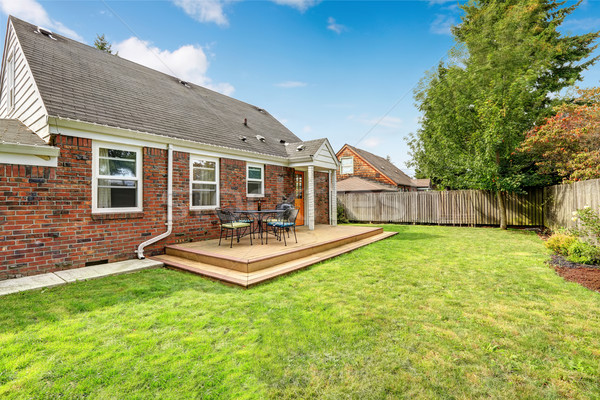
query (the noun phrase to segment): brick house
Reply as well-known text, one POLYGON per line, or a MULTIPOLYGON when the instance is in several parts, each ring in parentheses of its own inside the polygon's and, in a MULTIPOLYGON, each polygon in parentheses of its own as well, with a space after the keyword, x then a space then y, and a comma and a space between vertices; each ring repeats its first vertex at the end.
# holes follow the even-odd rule
POLYGON ((336 156, 327 139, 302 141, 265 110, 82 44, 10 16, 8 23, 2 63, 0 110, 0 279, 4 279, 133 258, 163 253, 164 245, 219 237, 219 227, 214 208, 234 207, 243 209, 272 208, 284 198, 293 196, 302 215, 298 222, 314 229, 315 224, 336 224, 336 214, 330 207, 335 204, 336 156))
MULTIPOLYGON (((414 180, 408 176, 388 160, 361 149, 345 144, 337 153, 336 155, 340 163, 340 172, 337 177, 337 181, 342 181, 352 177, 357 177, 382 184, 400 191, 417 191, 417 185, 414 180)), ((354 190, 360 189, 358 183, 354 182, 352 186, 354 190)), ((368 185, 365 184, 363 190, 369 190, 368 185)))

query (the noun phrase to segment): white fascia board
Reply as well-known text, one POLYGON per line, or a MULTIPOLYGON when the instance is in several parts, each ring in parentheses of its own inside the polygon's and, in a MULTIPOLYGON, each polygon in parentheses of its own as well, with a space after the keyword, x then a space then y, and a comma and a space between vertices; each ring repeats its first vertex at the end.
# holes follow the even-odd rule
POLYGON ((336 166, 332 164, 310 161, 308 162, 291 162, 289 166, 293 168, 300 169, 304 170, 306 168, 310 166, 316 167, 315 168, 315 170, 324 171, 336 170, 337 168, 336 166))
POLYGON ((172 144, 175 151, 186 152, 193 154, 224 158, 282 166, 289 166, 289 159, 282 157, 265 155, 257 153, 224 147, 208 145, 187 140, 153 134, 141 131, 130 130, 57 117, 49 117, 50 134, 59 134, 68 136, 79 137, 107 142, 115 142, 137 146, 167 149, 168 144, 172 144))
POLYGON ((53 167, 57 167, 58 163, 58 158, 49 156, 39 155, 22 154, 8 153, 3 152, 0 147, 0 164, 8 164, 21 165, 34 166, 53 167))
POLYGON ((44 156, 51 157, 58 157, 60 152, 60 148, 49 146, 43 145, 43 146, 12 143, 0 143, 0 152, 13 154, 24 155, 44 156))

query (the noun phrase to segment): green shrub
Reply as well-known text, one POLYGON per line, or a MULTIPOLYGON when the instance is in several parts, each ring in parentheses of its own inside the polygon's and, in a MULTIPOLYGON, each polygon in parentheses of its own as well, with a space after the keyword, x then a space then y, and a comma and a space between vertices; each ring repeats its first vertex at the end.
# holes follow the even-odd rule
POLYGON ((342 204, 338 202, 337 207, 337 222, 340 223, 348 223, 349 221, 345 213, 345 210, 342 204))
POLYGON ((573 243, 578 241, 576 237, 562 232, 558 232, 551 235, 545 243, 545 246, 553 251, 554 253, 566 256, 569 254, 569 248, 573 243))
POLYGON ((600 248, 579 240, 577 240, 569 246, 567 260, 578 263, 585 264, 600 264, 600 248))

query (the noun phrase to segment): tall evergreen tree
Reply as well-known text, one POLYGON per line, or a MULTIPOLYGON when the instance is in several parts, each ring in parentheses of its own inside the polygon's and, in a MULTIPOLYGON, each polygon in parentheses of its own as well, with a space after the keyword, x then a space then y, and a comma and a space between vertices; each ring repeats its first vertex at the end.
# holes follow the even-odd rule
POLYGON ((101 34, 97 34, 97 36, 94 42, 94 46, 98 49, 106 52, 112 54, 112 47, 111 43, 107 41, 104 34, 100 35, 101 34))
POLYGON ((515 151, 524 139, 524 133, 530 130, 537 122, 551 114, 552 98, 562 89, 581 79, 582 72, 596 61, 598 57, 585 60, 596 47, 595 43, 600 31, 577 36, 562 35, 557 29, 568 15, 574 11, 579 4, 564 8, 564 2, 552 0, 472 0, 461 6, 465 13, 460 24, 452 29, 457 44, 451 62, 441 65, 423 81, 416 93, 416 99, 423 116, 421 126, 411 142, 413 163, 419 174, 430 176, 439 185, 455 189, 465 188, 489 190, 496 192, 501 213, 501 228, 506 228, 505 196, 506 192, 519 192, 525 187, 548 183, 547 178, 536 174, 534 161, 515 151))

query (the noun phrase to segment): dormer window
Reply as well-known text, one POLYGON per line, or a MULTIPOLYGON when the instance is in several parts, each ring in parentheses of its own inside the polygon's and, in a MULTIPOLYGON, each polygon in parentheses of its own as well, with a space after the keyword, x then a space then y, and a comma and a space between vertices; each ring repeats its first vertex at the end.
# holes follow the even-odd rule
POLYGON ((14 52, 10 52, 7 63, 7 80, 6 84, 7 86, 8 100, 7 98, 8 104, 8 108, 9 112, 15 109, 15 61, 14 52))
POLYGON ((344 175, 345 174, 353 174, 353 157, 342 157, 341 159, 340 174, 344 175))

